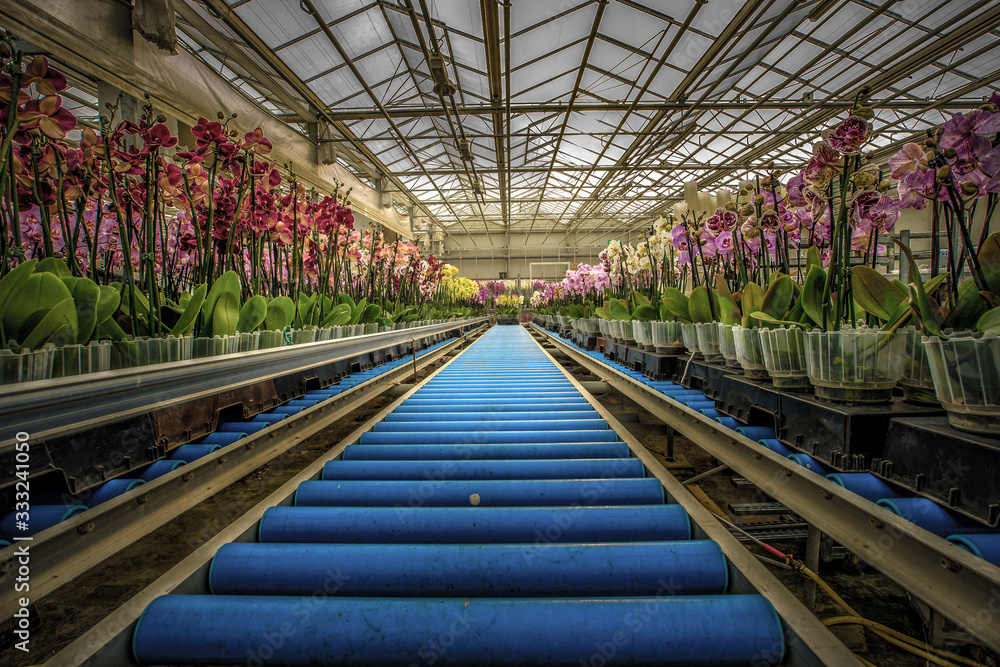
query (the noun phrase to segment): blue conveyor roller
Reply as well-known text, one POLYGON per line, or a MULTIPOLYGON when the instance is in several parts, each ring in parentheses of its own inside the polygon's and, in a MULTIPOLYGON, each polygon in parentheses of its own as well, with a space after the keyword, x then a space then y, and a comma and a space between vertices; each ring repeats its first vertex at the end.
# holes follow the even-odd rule
POLYGON ((228 595, 308 595, 328 587, 334 574, 340 596, 539 597, 569 595, 576 597, 614 595, 693 595, 725 593, 727 585, 727 563, 717 544, 707 540, 597 544, 483 544, 429 545, 420 544, 380 545, 234 543, 223 546, 214 557, 209 574, 209 586, 214 593, 228 595))
POLYGON ((368 462, 343 460, 329 462, 323 469, 322 480, 372 480, 499 479, 514 480, 537 479, 586 479, 643 477, 645 468, 638 459, 617 459, 569 459, 553 460, 547 459, 470 461, 388 461, 374 465, 368 462))
POLYGON ((568 665, 575 667, 607 646, 617 663, 672 665, 738 665, 779 663, 783 656, 783 631, 773 607, 760 595, 729 595, 595 599, 393 598, 206 596, 164 595, 150 604, 137 624, 132 647, 136 659, 143 664, 190 665, 243 664, 263 646, 268 648, 269 663, 290 667, 301 665, 412 665, 423 655, 447 656, 448 664, 481 665, 568 665))
POLYGON ((344 460, 487 460, 510 459, 552 459, 625 458, 629 456, 628 446, 622 442, 601 443, 559 443, 488 445, 474 444, 376 445, 351 445, 345 448, 342 456, 344 460))
POLYGON ((643 506, 546 507, 495 508, 407 507, 378 508, 296 507, 276 506, 266 510, 259 524, 259 541, 265 542, 366 543, 398 544, 423 543, 504 543, 544 541, 556 543, 577 542, 617 542, 691 539, 690 521, 684 509, 677 505, 647 505, 643 506))
POLYGON ((369 507, 421 506, 434 507, 492 507, 576 505, 644 505, 664 502, 663 486, 654 478, 636 478, 632 479, 571 479, 439 481, 424 480, 402 481, 308 481, 301 484, 296 491, 294 504, 298 506, 346 506, 369 507))
MULTIPOLYGON (((233 663, 359 665, 464 664, 468 665, 693 664, 729 665, 772 664, 783 660, 784 644, 780 619, 762 595, 727 593, 730 565, 715 542, 692 539, 692 524, 683 506, 667 502, 664 489, 590 403, 521 327, 496 327, 402 401, 389 415, 324 465, 320 480, 303 481, 293 496, 263 512, 254 541, 228 544, 218 551, 209 569, 210 595, 164 595, 148 606, 133 634, 133 653, 141 664, 217 665, 233 663)), ((715 407, 703 394, 668 385, 677 398, 708 411, 715 407)))

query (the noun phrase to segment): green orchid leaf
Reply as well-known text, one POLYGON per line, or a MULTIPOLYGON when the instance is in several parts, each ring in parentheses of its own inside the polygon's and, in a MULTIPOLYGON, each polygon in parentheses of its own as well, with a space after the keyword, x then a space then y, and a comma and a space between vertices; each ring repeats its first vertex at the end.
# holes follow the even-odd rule
POLYGON ((741 299, 743 312, 748 314, 763 309, 763 304, 765 293, 761 287, 754 283, 749 283, 743 289, 741 299))
POLYGON ((40 261, 34 269, 35 273, 50 273, 59 278, 65 278, 72 277, 72 273, 66 264, 64 259, 53 257, 49 257, 40 261))
POLYGON ((805 312, 801 297, 795 303, 786 318, 789 321, 800 323, 808 328, 818 325, 805 312))
POLYGON ((908 300, 902 300, 894 312, 890 316, 889 320, 882 327, 882 331, 893 331, 906 324, 913 315, 913 313, 908 300))
POLYGON ((668 307, 667 303, 665 301, 661 300, 659 307, 659 321, 667 322, 671 321, 675 321, 675 318, 668 307))
POLYGON ((265 316, 264 324, 267 330, 281 330, 291 325, 295 315, 295 308, 293 300, 285 295, 271 298, 268 302, 267 312, 265 316))
POLYGON ((21 344, 23 348, 34 350, 49 342, 53 343, 57 347, 76 343, 78 336, 78 330, 76 310, 73 298, 71 297, 61 301, 46 312, 44 316, 25 338, 21 344))
POLYGON ((740 323, 741 317, 739 307, 725 280, 719 280, 714 296, 719 305, 719 309, 717 312, 718 319, 724 324, 731 325, 740 323))
POLYGON ((833 306, 829 297, 825 300, 826 310, 826 317, 824 318, 824 293, 827 276, 826 271, 814 265, 809 267, 800 299, 804 312, 812 321, 821 325, 825 324, 824 319, 829 321, 833 306))
POLYGON ((689 308, 689 302, 686 298, 683 302, 670 298, 664 298, 663 302, 672 316, 674 320, 684 323, 691 323, 689 308))
POLYGON ((381 317, 382 311, 381 307, 377 304, 367 304, 363 312, 359 323, 366 324, 374 323, 381 317))
POLYGON ((807 270, 813 266, 823 268, 822 256, 820 248, 817 246, 810 246, 806 253, 806 264, 807 270))
POLYGON ((637 291, 633 290, 632 300, 633 304, 637 307, 642 305, 646 305, 650 304, 649 298, 637 291))
POLYGON ((942 324, 957 331, 970 330, 974 329, 978 321, 989 309, 986 301, 977 290, 977 286, 972 278, 967 278, 958 288, 958 300, 942 324))
POLYGON ((346 293, 340 292, 338 296, 339 303, 343 304, 347 304, 352 310, 356 305, 355 301, 346 293))
POLYGON ((266 316, 267 310, 267 301, 261 295, 254 295, 245 302, 239 312, 236 331, 245 332, 255 331, 263 322, 266 316))
POLYGON ((346 325, 350 321, 352 312, 351 305, 344 303, 340 303, 333 307, 330 313, 321 324, 321 328, 346 325))
POLYGON ((889 322, 906 298, 891 281, 881 274, 868 266, 860 265, 854 267, 852 271, 852 291, 857 304, 866 312, 885 322, 889 322))
POLYGON ((718 307, 713 309, 711 301, 713 295, 706 286, 700 285, 692 290, 688 302, 691 321, 695 323, 706 323, 714 321, 713 313, 719 313, 718 307))
POLYGON ((99 325, 100 332, 109 338, 114 341, 124 341, 129 337, 113 317, 109 317, 101 322, 99 325))
POLYGON ((211 319, 216 310, 217 303, 224 293, 229 293, 234 296, 238 308, 240 292, 239 278, 235 271, 228 271, 218 278, 213 284, 211 288, 208 292, 202 305, 201 316, 202 314, 201 331, 205 332, 210 331, 211 319))
POLYGON ((212 336, 233 336, 237 330, 240 313, 239 299, 232 292, 226 291, 218 299, 211 317, 212 336))
POLYGON ((978 321, 976 325, 977 330, 984 333, 988 333, 1000 335, 1000 307, 995 307, 984 314, 978 321))
POLYGON ((798 322, 787 320, 781 320, 773 317, 762 311, 756 311, 749 314, 751 319, 759 322, 762 327, 769 328, 777 328, 781 327, 806 329, 809 328, 798 322))
POLYGON ((762 300, 760 310, 777 319, 781 319, 786 316, 791 306, 794 295, 794 281, 786 274, 778 273, 774 278, 762 300))
POLYGON ((94 281, 88 278, 78 278, 70 289, 74 301, 78 326, 76 343, 85 344, 89 342, 95 333, 100 315, 99 310, 99 305, 101 297, 101 289, 94 281))
MULTIPOLYGON (((362 298, 352 309, 351 317, 349 324, 354 325, 359 324, 368 304, 367 303, 367 298, 362 298)), ((426 318, 429 319, 437 319, 435 318, 426 318)))
POLYGON ((922 287, 910 284, 909 289, 910 294, 909 303, 912 312, 917 316, 921 323, 922 327, 929 335, 942 336, 939 321, 932 316, 930 304, 927 301, 926 295, 922 295, 922 287))
POLYGON ((604 307, 597 307, 595 312, 601 319, 608 320, 615 319, 611 315, 609 311, 604 307))
MULTIPOLYGON (((26 283, 32 273, 38 260, 30 260, 20 264, 0 279, 0 318, 5 318, 8 310, 8 305, 17 295, 26 283)), ((6 325, 2 327, 6 332, 6 325)))
POLYGON ((100 297, 97 310, 97 319, 98 323, 103 322, 110 318, 119 307, 121 300, 121 294, 113 285, 102 285, 100 288, 100 297))
POLYGON ((987 238, 977 256, 979 262, 981 266, 984 277, 987 290, 995 294, 1000 294, 1000 233, 995 233, 987 238))
POLYGON ((925 293, 932 296, 936 291, 940 289, 948 275, 949 274, 939 274, 931 278, 924 284, 925 293))
POLYGON ((616 298, 611 298, 608 310, 613 319, 624 321, 632 319, 628 308, 624 301, 616 298))
POLYGON ((657 310, 647 303, 639 306, 632 314, 632 319, 645 322, 648 321, 655 321, 658 316, 657 310))
POLYGON ((207 284, 199 284, 190 298, 179 319, 175 324, 170 333, 176 337, 186 336, 190 333, 194 326, 197 317, 200 312, 208 291, 207 284))
POLYGON ((14 338, 23 343, 26 335, 33 331, 48 311, 61 302, 73 298, 68 288, 55 274, 47 272, 35 272, 20 281, 20 289, 10 297, 2 314, 3 328, 7 338, 14 338))

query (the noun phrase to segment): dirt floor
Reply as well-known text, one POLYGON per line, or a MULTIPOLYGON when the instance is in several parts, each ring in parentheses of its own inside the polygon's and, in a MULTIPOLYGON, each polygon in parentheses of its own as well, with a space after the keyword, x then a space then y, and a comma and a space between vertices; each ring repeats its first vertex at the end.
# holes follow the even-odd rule
MULTIPOLYGON (((30 653, 19 652, 11 647, 12 625, 8 620, 0 625, 0 665, 15 667, 40 664, 122 604, 328 450, 394 399, 384 395, 344 418, 130 546, 36 604, 30 653)), ((849 558, 820 564, 820 575, 850 604, 866 616, 919 639, 926 639, 923 622, 904 591, 882 574, 849 558)), ((623 422, 681 481, 719 465, 717 461, 687 439, 676 436, 674 462, 666 461, 666 426, 630 401, 624 406, 616 395, 609 394, 600 398, 613 412, 624 415, 623 422)), ((753 521, 755 517, 736 517, 727 512, 728 504, 768 500, 753 489, 739 489, 730 482, 736 474, 724 470, 700 481, 693 490, 696 497, 711 508, 723 510, 734 524, 753 521)), ((843 626, 835 631, 859 656, 876 665, 908 667, 929 664, 853 626, 843 626)), ((804 578, 795 572, 769 567, 773 574, 802 599, 804 578)), ((814 612, 820 619, 843 615, 842 611, 820 590, 814 612)), ((801 553, 805 542, 773 544, 786 553, 801 553)), ((962 654, 995 666, 994 654, 971 654, 966 648, 962 654)), ((585 380, 598 379, 581 371, 576 377, 585 380)), ((773 520, 779 517, 769 516, 757 520, 773 520)))

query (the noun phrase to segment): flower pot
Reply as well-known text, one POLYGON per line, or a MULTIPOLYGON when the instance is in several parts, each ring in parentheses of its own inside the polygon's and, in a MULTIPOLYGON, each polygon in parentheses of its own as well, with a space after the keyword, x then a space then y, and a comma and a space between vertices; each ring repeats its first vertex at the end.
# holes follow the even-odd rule
POLYGON ((948 413, 949 423, 956 429, 1000 438, 1000 337, 992 334, 970 333, 959 333, 946 340, 930 337, 922 338, 927 352, 937 397, 948 413))
MULTIPOLYGON (((282 331, 278 330, 261 331, 258 342, 258 349, 269 349, 282 346, 284 344, 282 331)), ((331 327, 331 338, 336 338, 339 327, 331 327)))
POLYGON ((693 355, 694 358, 700 358, 702 354, 698 346, 697 325, 693 324, 682 324, 681 327, 682 342, 687 353, 693 355))
POLYGON ((637 320, 632 320, 633 334, 636 344, 646 350, 652 351, 656 348, 652 345, 650 322, 646 322, 637 320))
MULTIPOLYGON (((139 337, 131 341, 124 340, 114 343, 111 353, 111 369, 113 370, 185 360, 195 357, 195 341, 212 341, 211 337, 195 339, 190 336, 178 337, 168 336, 164 338, 154 337, 139 337)), ((198 349, 208 349, 216 343, 203 342, 198 349)), ((202 356, 213 356, 207 350, 202 356)))
POLYGON ((719 348, 722 355, 726 362, 726 366, 737 370, 741 370, 736 353, 734 331, 733 325, 727 325, 720 323, 716 323, 718 332, 719 348))
POLYGON ((608 320, 608 325, 609 337, 613 339, 617 343, 621 343, 621 321, 617 320, 608 320))
POLYGON ((684 352, 684 345, 681 332, 682 323, 676 322, 651 322, 651 339, 657 353, 665 354, 680 354, 684 352))
POLYGON ((619 321, 619 328, 621 338, 619 342, 623 345, 628 346, 634 346, 635 344, 633 325, 632 321, 619 321))
POLYGON ((892 391, 902 376, 904 339, 892 333, 866 327, 856 329, 850 328, 830 332, 812 331, 807 333, 807 360, 809 377, 815 387, 816 396, 834 402, 852 404, 874 404, 891 402, 892 391))
POLYGON ((711 363, 720 363, 724 362, 724 358, 721 352, 719 342, 719 335, 717 323, 712 322, 708 323, 700 323, 695 325, 697 334, 698 347, 706 362, 711 363))
POLYGON ((766 369, 776 388, 795 391, 810 391, 812 387, 807 369, 805 332, 801 329, 780 327, 773 329, 760 329, 761 346, 766 369))
MULTIPOLYGON (((193 339, 193 349, 192 358, 202 358, 232 354, 238 351, 239 340, 239 336, 215 336, 211 337, 201 337, 193 339)), ((311 335, 310 341, 314 339, 315 335, 315 330, 292 330, 293 336, 293 340, 296 332, 303 333, 307 333, 311 335)))
POLYGON ((584 334, 588 336, 599 336, 600 335, 599 323, 601 321, 597 318, 581 318, 579 321, 579 330, 584 334))
POLYGON ((601 337, 608 338, 612 337, 610 329, 611 321, 603 319, 598 319, 598 327, 601 337))
POLYGON ((51 378, 54 361, 55 349, 54 345, 47 343, 37 350, 32 351, 24 350, 16 352, 9 349, 0 349, 0 384, 8 384, 47 379, 51 378))
POLYGON ((734 343, 737 359, 747 378, 757 380, 771 380, 770 376, 765 365, 761 341, 760 328, 745 328, 739 325, 733 325, 734 343))
POLYGON ((111 364, 112 341, 107 340, 103 341, 93 341, 86 345, 68 345, 55 350, 52 377, 62 377, 78 375, 110 370, 111 364))
POLYGON ((897 332, 904 340, 903 365, 903 373, 900 383, 903 387, 904 399, 908 402, 923 405, 936 406, 940 405, 935 390, 931 367, 926 350, 922 341, 923 336, 917 328, 910 326, 897 332))

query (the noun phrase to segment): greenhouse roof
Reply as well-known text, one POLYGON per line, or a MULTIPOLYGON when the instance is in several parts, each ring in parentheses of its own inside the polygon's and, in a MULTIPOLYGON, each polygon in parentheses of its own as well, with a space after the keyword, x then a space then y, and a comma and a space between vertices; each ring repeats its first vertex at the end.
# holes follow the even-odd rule
POLYGON ((180 43, 218 71, 247 96, 305 134, 317 122, 319 140, 335 144, 341 163, 392 196, 399 208, 416 205, 424 216, 452 231, 532 231, 561 234, 596 229, 623 231, 649 221, 682 197, 682 182, 696 180, 703 191, 735 186, 769 161, 798 170, 823 131, 845 116, 864 85, 875 108, 875 145, 883 158, 954 111, 975 107, 997 89, 1000 78, 1000 3, 990 0, 560 0, 212 0, 178 2, 180 43))

